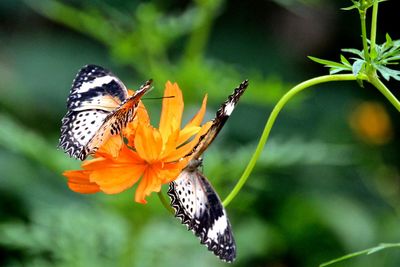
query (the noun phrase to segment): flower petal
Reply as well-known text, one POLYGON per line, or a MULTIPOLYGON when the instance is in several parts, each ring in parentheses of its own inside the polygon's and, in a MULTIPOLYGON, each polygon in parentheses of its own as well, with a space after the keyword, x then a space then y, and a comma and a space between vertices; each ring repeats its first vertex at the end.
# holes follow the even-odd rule
POLYGON ((146 204, 147 202, 144 198, 149 195, 153 192, 159 192, 161 188, 161 181, 158 176, 157 172, 153 169, 153 166, 148 166, 136 190, 135 195, 135 201, 139 203, 146 204))
POLYGON ((86 170, 90 170, 90 181, 97 184, 104 193, 113 194, 121 192, 131 187, 135 183, 136 183, 146 168, 146 163, 134 152, 125 147, 121 152, 118 158, 114 159, 112 158, 97 158, 88 163, 83 166, 86 170))
POLYGON ((123 133, 123 136, 126 137, 129 146, 134 147, 134 138, 139 121, 145 124, 150 124, 150 119, 146 108, 142 102, 143 101, 139 101, 139 104, 136 110, 136 114, 132 122, 128 124, 123 133))
POLYGON ((149 163, 153 162, 158 159, 161 153, 163 144, 162 138, 158 130, 154 128, 150 125, 139 122, 138 126, 136 130, 135 141, 134 139, 135 148, 137 152, 141 158, 149 163))
POLYGON ((123 144, 123 140, 122 140, 121 136, 117 135, 115 136, 111 136, 98 150, 95 155, 95 157, 110 157, 110 156, 114 158, 118 157, 120 151, 123 144))
POLYGON ((175 180, 181 172, 187 165, 189 161, 189 158, 185 158, 178 161, 170 163, 166 163, 163 168, 159 173, 159 177, 161 177, 162 181, 163 184, 168 183, 175 180))
POLYGON ((161 155, 159 157, 160 161, 161 160, 165 157, 171 156, 171 154, 175 154, 177 146, 178 146, 177 141, 179 137, 180 132, 179 129, 174 130, 176 131, 171 132, 171 134, 169 135, 167 140, 163 140, 163 147, 161 155))
POLYGON ((178 145, 180 145, 187 141, 190 137, 197 133, 200 129, 199 125, 200 125, 204 117, 206 110, 207 99, 207 95, 205 95, 203 99, 202 105, 201 107, 194 117, 185 126, 181 131, 178 142, 178 145))
POLYGON ((162 109, 159 126, 159 130, 164 140, 168 140, 167 139, 171 132, 175 131, 176 129, 180 129, 184 104, 182 95, 181 91, 176 83, 172 84, 172 83, 168 81, 165 86, 164 96, 163 100, 162 109))
POLYGON ((186 156, 192 151, 199 141, 199 140, 208 130, 211 126, 213 121, 209 121, 203 125, 196 135, 192 140, 176 149, 176 152, 163 159, 166 162, 171 162, 176 161, 186 156))
POLYGON ((86 194, 95 193, 100 191, 100 190, 99 186, 95 183, 91 182, 89 179, 90 171, 82 170, 69 170, 71 171, 66 171, 62 174, 68 179, 68 185, 71 190, 75 192, 86 194))

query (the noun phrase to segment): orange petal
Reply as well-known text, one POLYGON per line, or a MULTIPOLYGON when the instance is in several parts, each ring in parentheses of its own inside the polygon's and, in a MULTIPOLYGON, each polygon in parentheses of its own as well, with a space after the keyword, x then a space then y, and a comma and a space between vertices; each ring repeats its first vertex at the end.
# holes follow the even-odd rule
POLYGON ((115 136, 111 136, 99 149, 96 153, 95 157, 101 157, 110 156, 116 158, 119 154, 121 148, 123 144, 123 140, 122 140, 121 136, 117 135, 115 136))
POLYGON ((157 171, 153 169, 153 166, 147 168, 136 190, 135 195, 135 201, 139 203, 146 204, 147 202, 144 198, 149 195, 153 192, 159 192, 161 188, 161 182, 157 174, 157 171))
POLYGON ((132 122, 128 124, 123 133, 123 136, 126 137, 129 146, 134 147, 134 139, 136 132, 137 127, 139 122, 141 122, 145 124, 150 124, 150 119, 146 108, 142 102, 140 101, 137 109, 136 114, 132 122))
POLYGON ((133 186, 138 180, 145 170, 146 164, 139 165, 127 164, 122 164, 120 165, 112 165, 108 168, 99 169, 91 173, 90 177, 91 181, 92 181, 99 185, 100 189, 105 193, 110 194, 114 194, 119 193, 133 186))
POLYGON ((159 130, 164 140, 168 140, 167 139, 171 132, 175 131, 176 129, 180 129, 181 122, 184 105, 183 99, 181 91, 176 83, 172 84, 172 83, 168 81, 165 86, 164 96, 163 100, 162 109, 159 126, 159 130), (166 98, 172 96, 172 98, 166 98))
POLYGON ((200 129, 199 125, 200 125, 204 117, 206 110, 207 99, 207 95, 205 95, 203 99, 202 105, 198 112, 196 114, 190 121, 181 131, 178 142, 178 145, 180 145, 187 141, 191 136, 197 133, 200 129))
POLYGON ((136 151, 142 159, 150 163, 158 159, 160 155, 163 145, 162 138, 158 130, 154 128, 148 124, 144 124, 139 122, 136 132, 135 138, 134 142, 136 151))
POLYGON ((69 170, 71 171, 66 171, 62 174, 68 179, 68 185, 71 190, 80 193, 87 194, 99 192, 100 190, 99 186, 95 183, 91 182, 89 179, 90 171, 82 170, 69 170))
POLYGON ((171 132, 171 134, 169 135, 167 140, 163 140, 163 147, 162 152, 159 157, 160 161, 161 160, 165 157, 170 156, 170 155, 175 153, 176 151, 177 145, 178 147, 177 141, 179 137, 180 132, 179 129, 174 130, 176 131, 171 132))
POLYGON ((175 180, 184 168, 186 167, 189 160, 189 158, 186 158, 176 162, 164 164, 164 168, 160 171, 159 177, 163 178, 162 179, 162 182, 163 184, 168 183, 175 180))
POLYGON ((176 161, 184 157, 190 153, 192 151, 199 141, 200 137, 206 133, 211 126, 213 121, 209 121, 203 125, 194 138, 189 142, 179 147, 176 151, 176 152, 163 159, 166 162, 171 162, 176 161))
POLYGON ((115 159, 111 158, 99 158, 91 161, 83 166, 86 170, 90 170, 90 181, 96 183, 102 191, 108 194, 113 194, 121 192, 133 186, 138 180, 143 173, 146 167, 146 164, 143 160, 139 158, 135 152, 131 151, 127 148, 124 148, 121 152, 119 157, 115 159))

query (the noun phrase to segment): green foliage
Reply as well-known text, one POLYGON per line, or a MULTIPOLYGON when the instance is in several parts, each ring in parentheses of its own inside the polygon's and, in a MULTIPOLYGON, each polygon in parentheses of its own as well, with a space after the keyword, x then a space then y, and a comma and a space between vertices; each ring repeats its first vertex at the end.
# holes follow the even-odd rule
MULTIPOLYGON (((82 64, 95 63, 106 65, 128 85, 154 77, 157 91, 167 79, 179 82, 185 97, 185 113, 196 109, 205 92, 209 93, 208 118, 212 118, 216 108, 235 85, 245 78, 250 79, 250 88, 216 141, 207 152, 204 159, 204 171, 223 199, 230 192, 252 154, 265 120, 274 105, 294 82, 290 79, 310 78, 313 71, 300 64, 290 55, 287 41, 281 40, 286 25, 274 23, 268 28, 264 22, 273 19, 268 1, 194 1, 176 6, 176 1, 82 1, 24 0, 31 10, 17 1, 8 0, 0 2, 0 10, 6 21, 0 34, 3 41, 0 66, 0 195, 0 266, 185 266, 224 266, 164 209, 155 194, 144 207, 133 202, 133 189, 118 195, 99 194, 84 196, 69 191, 61 174, 62 170, 78 168, 80 164, 56 150, 60 119, 65 112, 64 104, 73 74, 82 64), (221 51, 232 53, 228 59, 223 57, 221 51), (31 9, 42 15, 46 20, 32 13, 31 9), (255 68, 254 61, 263 63, 255 68)), ((238 259, 233 266, 316 266, 332 258, 382 242, 398 242, 400 235, 398 224, 399 208, 397 131, 385 146, 366 144, 351 131, 347 122, 351 117, 355 104, 362 101, 380 101, 370 92, 330 83, 316 97, 311 93, 284 109, 245 186, 227 208, 238 245, 238 259)), ((316 84, 337 79, 370 81, 374 68, 384 78, 398 79, 399 73, 391 67, 398 62, 399 42, 387 36, 385 44, 375 46, 371 35, 368 49, 346 50, 352 57, 341 55, 338 62, 311 58, 330 68, 329 79, 306 84, 304 89, 316 84)), ((379 250, 379 253, 349 261, 344 266, 398 266, 399 258, 396 250, 388 257, 382 257, 386 244, 353 256, 379 250)), ((336 5, 337 1, 278 1, 274 1, 297 14, 310 7, 336 5)), ((145 100, 153 118, 159 114, 160 102, 145 100)), ((371 1, 352 1, 365 11, 376 3, 371 1)), ((388 113, 393 129, 398 123, 398 114, 388 113)), ((348 26, 344 31, 356 31, 348 26)), ((326 43, 322 36, 318 43, 326 43)))
POLYGON ((128 223, 119 216, 95 207, 86 207, 82 205, 68 205, 60 209, 51 209, 42 206, 42 209, 34 210, 31 216, 31 222, 27 224, 23 222, 11 222, 0 224, 0 244, 4 246, 8 246, 15 251, 29 252, 11 264, 15 266, 79 266, 83 267, 98 266, 111 266, 116 264, 116 259, 122 259, 128 248, 127 243, 134 236, 129 233, 128 223))
POLYGON ((364 51, 358 50, 353 48, 343 49, 341 51, 352 54, 351 60, 354 62, 350 63, 348 59, 342 55, 340 56, 341 60, 340 62, 331 61, 309 56, 310 59, 318 63, 330 68, 330 74, 335 74, 341 72, 351 72, 356 76, 366 71, 369 64, 373 67, 372 68, 380 73, 384 79, 388 81, 392 78, 400 82, 400 71, 387 67, 390 65, 397 65, 400 60, 400 40, 393 41, 387 33, 386 38, 386 42, 380 45, 376 45, 374 50, 371 53, 371 62, 367 62, 364 55, 365 55, 364 51))
POLYGON ((345 8, 341 8, 344 10, 350 10, 357 9, 364 12, 371 7, 376 3, 387 1, 388 0, 351 0, 352 3, 353 1, 353 5, 350 6, 345 8))

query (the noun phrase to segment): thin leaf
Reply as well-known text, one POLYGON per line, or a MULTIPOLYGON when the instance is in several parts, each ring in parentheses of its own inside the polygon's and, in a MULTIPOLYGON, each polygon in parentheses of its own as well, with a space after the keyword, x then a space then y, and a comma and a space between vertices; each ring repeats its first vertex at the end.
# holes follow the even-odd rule
POLYGON ((356 49, 350 48, 343 48, 345 49, 340 49, 344 52, 346 52, 354 54, 360 57, 360 58, 364 58, 362 57, 364 56, 362 51, 356 49))
POLYGON ((342 55, 340 55, 341 61, 344 65, 350 67, 351 69, 351 65, 349 61, 342 55))
POLYGON ((320 64, 322 64, 328 67, 346 67, 346 66, 340 63, 333 61, 321 59, 315 57, 309 56, 308 57, 308 58, 320 64))

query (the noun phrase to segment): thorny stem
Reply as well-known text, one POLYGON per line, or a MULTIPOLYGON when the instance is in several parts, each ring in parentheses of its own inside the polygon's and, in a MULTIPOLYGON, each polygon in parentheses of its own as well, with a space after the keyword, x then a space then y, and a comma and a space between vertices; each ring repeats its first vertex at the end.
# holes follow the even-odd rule
POLYGON ((271 131, 273 125, 279 113, 290 99, 298 93, 311 86, 323 83, 337 81, 350 81, 360 79, 367 80, 367 76, 364 75, 357 77, 352 74, 339 74, 335 75, 327 75, 314 78, 303 82, 297 85, 287 92, 278 102, 272 111, 268 119, 258 144, 255 151, 250 160, 245 170, 236 185, 223 202, 223 205, 226 206, 232 201, 239 192, 243 186, 246 182, 256 163, 263 149, 271 131))

